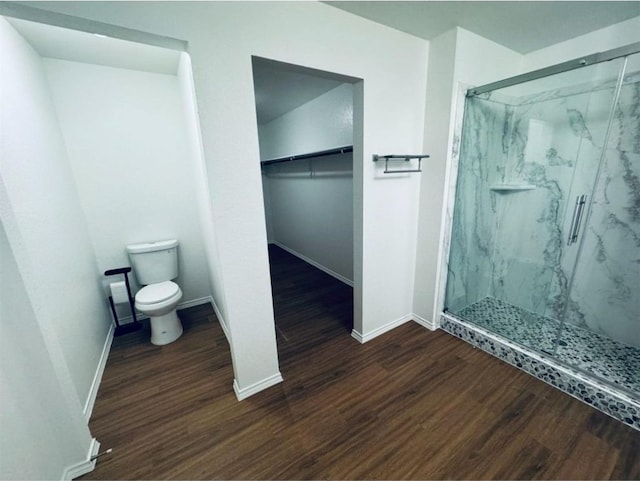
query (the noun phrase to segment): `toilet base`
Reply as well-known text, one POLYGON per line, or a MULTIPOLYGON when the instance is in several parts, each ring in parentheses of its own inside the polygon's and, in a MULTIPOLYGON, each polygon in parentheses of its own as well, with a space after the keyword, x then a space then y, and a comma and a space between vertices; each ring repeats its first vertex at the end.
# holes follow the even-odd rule
POLYGON ((171 343, 178 339, 183 334, 183 328, 177 314, 175 309, 167 314, 158 316, 150 316, 151 334, 151 343, 159 346, 171 343))

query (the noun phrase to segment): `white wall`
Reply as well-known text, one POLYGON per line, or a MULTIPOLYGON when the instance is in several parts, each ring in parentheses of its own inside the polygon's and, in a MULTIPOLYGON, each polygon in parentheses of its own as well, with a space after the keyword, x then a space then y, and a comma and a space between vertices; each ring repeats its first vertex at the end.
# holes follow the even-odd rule
POLYGON ((2 129, 2 177, 7 193, 6 202, 15 219, 16 226, 5 226, 12 246, 16 251, 18 242, 23 243, 20 250, 25 256, 17 255, 18 263, 37 315, 52 326, 63 347, 66 361, 73 379, 78 398, 82 403, 86 399, 110 323, 107 304, 101 288, 102 276, 97 267, 93 249, 67 157, 66 149, 49 92, 40 58, 22 38, 7 23, 3 22, 2 129))
MULTIPOLYGON (((597 53, 625 46, 640 41, 640 16, 536 51, 523 56, 523 64, 522 73, 531 71, 597 53)), ((500 92, 515 97, 530 95, 552 90, 598 81, 605 81, 616 82, 623 59, 619 58, 614 61, 596 64, 583 69, 572 70, 565 72, 560 75, 545 77, 534 81, 515 85, 500 92)))
POLYGON ((459 82, 466 84, 479 85, 495 81, 521 73, 523 66, 523 60, 522 55, 501 45, 462 28, 457 28, 457 36, 454 81, 454 88, 457 88, 459 82))
POLYGON ((326 150, 353 144, 353 88, 351 84, 345 83, 329 91, 293 110, 267 123, 258 126, 261 160, 265 160, 326 150))
POLYGON ((430 154, 430 158, 425 160, 421 177, 420 212, 413 306, 414 317, 420 318, 428 323, 436 322, 432 315, 436 287, 437 257, 442 209, 441 201, 443 193, 446 162, 449 149, 449 133, 452 116, 452 96, 455 89, 453 84, 457 31, 453 29, 437 37, 430 42, 429 51, 429 71, 427 81, 424 152, 430 154))
POLYGON ((222 301, 224 294, 217 244, 210 201, 211 195, 207 180, 208 176, 203 151, 201 133, 194 87, 191 60, 188 54, 182 52, 178 69, 178 77, 183 108, 184 119, 187 131, 191 173, 192 178, 195 182, 196 210, 198 215, 203 245, 206 257, 209 277, 209 283, 213 296, 214 309, 226 333, 228 333, 228 328, 226 324, 226 313, 224 309, 226 302, 222 301))
POLYGON ((364 105, 362 146, 354 152, 354 165, 362 170, 362 224, 355 230, 362 233, 364 244, 357 265, 362 265, 362 316, 354 322, 363 333, 372 332, 411 312, 416 243, 419 178, 415 176, 383 176, 371 159, 373 153, 414 152, 422 150, 424 90, 426 80, 427 42, 357 17, 318 2, 192 2, 123 2, 68 2, 64 3, 37 3, 37 7, 188 41, 194 74, 221 272, 224 283, 224 304, 232 341, 232 351, 237 389, 244 393, 267 385, 279 377, 269 276, 251 62, 252 55, 364 79, 363 99, 364 105))
POLYGON ((267 225, 271 227, 271 241, 300 257, 346 283, 353 285, 353 186, 352 153, 345 153, 308 160, 303 160, 272 165, 265 168, 264 184, 269 185, 265 191, 265 211, 267 215, 267 225))
POLYGON ((0 18, 0 178, 0 215, 6 236, 2 235, 1 336, 2 401, 0 405, 2 415, 0 476, 4 479, 60 479, 65 468, 86 460, 91 438, 83 413, 110 323, 106 302, 99 287, 100 277, 68 163, 65 148, 50 97, 40 58, 4 19, 0 18))
POLYGON ((639 16, 611 26, 538 50, 525 55, 522 72, 526 72, 534 70, 595 53, 602 52, 640 41, 640 16, 639 16))
POLYGON ((2 431, 0 438, 0 479, 60 479, 64 467, 69 466, 83 459, 87 452, 90 435, 80 411, 69 409, 65 398, 64 387, 59 383, 29 298, 2 225, 0 225, 0 257, 2 268, 0 283, 0 382, 2 388, 2 399, 0 403, 0 424, 2 431))
POLYGON ((433 156, 426 161, 422 181, 420 208, 420 232, 418 240, 418 259, 416 265, 416 281, 414 295, 414 313, 428 322, 437 324, 439 307, 437 303, 438 292, 442 286, 438 285, 440 269, 447 268, 440 263, 444 230, 448 227, 443 224, 446 193, 445 186, 449 184, 447 177, 454 149, 458 108, 463 109, 464 105, 458 105, 458 96, 462 85, 480 85, 518 74, 522 64, 522 56, 509 49, 461 28, 457 28, 440 35, 430 43, 430 65, 427 92, 425 131, 425 151, 433 156))
POLYGON ((196 186, 189 146, 179 82, 176 76, 53 59, 44 59, 44 64, 82 206, 100 271, 131 265, 124 248, 128 244, 174 238, 179 240, 179 276, 177 280, 183 292, 183 303, 210 296, 209 281, 197 211, 196 186))
MULTIPOLYGON (((352 153, 347 153, 313 159, 274 164, 264 167, 263 186, 268 241, 286 249, 343 281, 353 285, 353 196, 352 153)), ((321 151, 353 144, 353 85, 344 84, 267 123, 258 126, 261 159, 269 159, 321 151)))

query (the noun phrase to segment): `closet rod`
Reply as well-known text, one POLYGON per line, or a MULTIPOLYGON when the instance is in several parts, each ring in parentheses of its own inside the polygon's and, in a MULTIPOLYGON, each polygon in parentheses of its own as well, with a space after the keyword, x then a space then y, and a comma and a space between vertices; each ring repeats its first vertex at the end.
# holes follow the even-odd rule
POLYGON ((286 162, 298 160, 302 160, 306 159, 319 157, 353 152, 353 146, 346 146, 337 148, 321 151, 304 154, 290 156, 262 161, 261 162, 262 165, 268 165, 276 163, 286 162))

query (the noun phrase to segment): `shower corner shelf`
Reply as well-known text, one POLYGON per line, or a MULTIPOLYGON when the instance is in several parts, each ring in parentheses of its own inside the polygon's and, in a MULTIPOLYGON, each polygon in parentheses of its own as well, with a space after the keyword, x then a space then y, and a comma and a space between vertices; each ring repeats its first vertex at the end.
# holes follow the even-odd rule
POLYGON ((530 184, 509 184, 503 183, 505 184, 494 184, 490 186, 490 190, 498 192, 514 192, 532 190, 536 188, 536 185, 530 184))

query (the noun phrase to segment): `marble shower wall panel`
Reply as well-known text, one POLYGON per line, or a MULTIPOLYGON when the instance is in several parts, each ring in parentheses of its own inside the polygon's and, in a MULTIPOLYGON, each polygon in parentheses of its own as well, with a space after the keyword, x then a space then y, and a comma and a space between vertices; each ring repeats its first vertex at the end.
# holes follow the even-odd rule
MULTIPOLYGON (((572 218, 572 211, 578 197, 586 194, 586 205, 580 227, 579 236, 581 237, 588 228, 586 214, 588 207, 591 202, 599 166, 602 158, 606 140, 606 134, 615 93, 615 83, 611 81, 609 87, 596 90, 591 94, 588 108, 581 120, 582 140, 578 156, 572 185, 568 195, 568 201, 570 209, 565 220, 565 230, 563 254, 561 260, 561 269, 570 278, 573 273, 580 256, 585 255, 580 249, 580 239, 568 247, 566 244, 572 218)), ((565 313, 574 308, 573 303, 568 290, 564 289, 555 294, 568 302, 567 310, 559 313, 569 322, 583 328, 587 328, 584 320, 574 316, 566 317, 565 313)), ((552 308, 545 314, 559 318, 552 308)))
POLYGON ((591 329, 630 345, 640 347, 640 228, 640 82, 623 84, 618 103, 614 112, 614 119, 599 180, 596 186, 584 243, 573 286, 567 320, 574 324, 585 324, 591 329))
POLYGON ((572 265, 563 267, 563 260, 571 255, 574 261, 578 248, 566 253, 566 235, 571 219, 573 204, 569 198, 574 174, 585 135, 584 126, 590 99, 589 93, 518 105, 513 116, 513 125, 508 147, 508 157, 501 183, 510 184, 533 185, 536 189, 493 194, 497 199, 500 217, 493 260, 492 295, 509 303, 537 313, 559 318, 564 308, 572 265))
POLYGON ((640 346, 640 229, 640 98, 638 73, 632 73, 622 88, 599 182, 594 191, 597 171, 602 154, 615 87, 614 77, 599 81, 591 91, 582 85, 518 99, 496 92, 467 100, 461 146, 448 271, 446 306, 453 312, 489 296, 551 318, 561 319, 567 307, 566 321, 633 345, 640 346), (567 246, 567 239, 576 197, 583 194, 593 203, 590 219, 583 217, 582 228, 585 235, 580 259, 578 255, 580 242, 567 246), (510 192, 491 190, 494 184, 534 185, 535 189, 510 192), (577 272, 571 287, 568 283, 575 267, 577 272))
POLYGON ((503 104, 477 98, 469 98, 466 103, 466 107, 460 156, 451 242, 451 248, 448 265, 447 298, 446 307, 454 311, 485 297, 490 294, 492 263, 498 221, 496 199, 490 190, 489 186, 501 180, 507 153, 510 128, 510 121, 514 108, 503 104))

